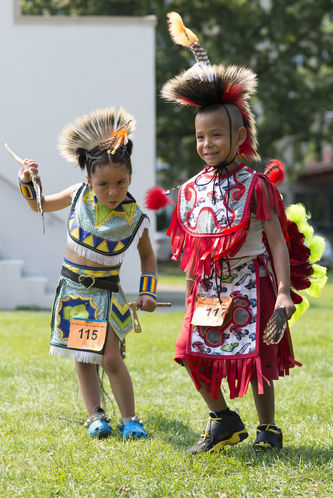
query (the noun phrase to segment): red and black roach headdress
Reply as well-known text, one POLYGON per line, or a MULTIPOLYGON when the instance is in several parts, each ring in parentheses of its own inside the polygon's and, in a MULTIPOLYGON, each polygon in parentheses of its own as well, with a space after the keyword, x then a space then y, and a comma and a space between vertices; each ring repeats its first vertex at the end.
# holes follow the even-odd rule
POLYGON ((246 158, 260 159, 257 153, 257 144, 255 120, 249 105, 249 99, 256 92, 257 80, 256 74, 250 68, 235 66, 211 65, 206 53, 193 32, 184 26, 181 16, 175 12, 170 12, 168 16, 170 34, 175 43, 189 47, 194 55, 196 62, 190 69, 169 80, 162 88, 161 95, 164 100, 184 106, 193 106, 197 108, 213 104, 235 104, 242 114, 244 125, 247 131, 246 139, 239 149, 239 156, 246 158))

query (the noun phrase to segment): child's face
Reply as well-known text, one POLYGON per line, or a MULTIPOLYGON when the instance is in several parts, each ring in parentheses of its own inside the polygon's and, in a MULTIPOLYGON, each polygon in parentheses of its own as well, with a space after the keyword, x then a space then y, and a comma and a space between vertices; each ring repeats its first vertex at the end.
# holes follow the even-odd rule
POLYGON ((125 165, 121 163, 115 163, 113 164, 107 164, 97 168, 90 178, 87 177, 89 187, 92 188, 98 200, 106 206, 112 209, 117 208, 125 198, 129 186, 131 182, 131 177, 125 165))
POLYGON ((239 128, 238 130, 232 129, 232 142, 230 148, 230 137, 229 120, 225 110, 222 108, 215 111, 197 114, 195 121, 196 142, 197 152, 201 159, 209 166, 215 166, 224 161, 231 161, 235 156, 239 147, 244 141, 246 136, 246 132, 245 128, 239 128))

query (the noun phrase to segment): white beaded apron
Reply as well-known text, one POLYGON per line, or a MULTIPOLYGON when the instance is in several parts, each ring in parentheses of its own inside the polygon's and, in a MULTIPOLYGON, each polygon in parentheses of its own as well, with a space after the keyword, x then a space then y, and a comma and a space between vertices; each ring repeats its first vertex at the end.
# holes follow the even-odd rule
MULTIPOLYGON (((225 359, 249 358, 257 355, 258 349, 259 320, 256 319, 260 312, 260 304, 257 297, 257 291, 260 275, 267 274, 264 266, 259 266, 258 259, 242 263, 228 272, 224 271, 222 277, 216 279, 214 273, 208 278, 203 278, 198 285, 196 295, 193 292, 193 308, 197 298, 233 298, 232 304, 222 327, 209 327, 192 325, 189 337, 188 351, 190 355, 213 356, 225 359), (217 282, 219 282, 219 293, 217 287, 217 282)), ((267 261, 269 255, 265 254, 267 261)))

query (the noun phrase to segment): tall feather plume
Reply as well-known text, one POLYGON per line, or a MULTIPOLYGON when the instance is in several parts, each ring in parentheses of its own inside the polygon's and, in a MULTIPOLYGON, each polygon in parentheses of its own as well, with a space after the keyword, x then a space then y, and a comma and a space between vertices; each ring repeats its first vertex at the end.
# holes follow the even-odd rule
POLYGON ((210 62, 206 53, 202 46, 201 46, 197 37, 190 29, 185 26, 181 17, 177 12, 171 12, 167 14, 169 28, 169 32, 172 39, 175 43, 190 48, 196 60, 196 62, 205 64, 210 65, 210 62))
POLYGON ((175 43, 187 47, 196 42, 198 42, 198 38, 190 29, 186 28, 181 17, 177 12, 171 12, 167 14, 170 36, 175 43))
POLYGON ((199 108, 203 106, 214 104, 233 104, 237 106, 242 114, 244 125, 247 131, 247 137, 239 149, 239 156, 246 158, 260 159, 257 153, 257 141, 255 119, 249 104, 250 97, 255 93, 257 85, 257 78, 254 72, 249 68, 244 67, 217 65, 211 65, 206 53, 199 43, 197 36, 185 26, 180 15, 175 12, 170 12, 168 18, 170 35, 175 43, 188 47, 192 50, 197 63, 186 71, 168 81, 161 90, 161 97, 167 101, 184 106, 193 106, 199 108))
POLYGON ((127 124, 127 135, 129 139, 135 128, 135 122, 133 117, 121 107, 117 115, 115 108, 111 107, 102 109, 98 109, 82 116, 78 118, 72 123, 67 125, 62 131, 58 139, 58 146, 60 154, 69 162, 76 162, 78 158, 78 150, 83 149, 90 151, 99 145, 101 142, 109 140, 117 129, 127 124))

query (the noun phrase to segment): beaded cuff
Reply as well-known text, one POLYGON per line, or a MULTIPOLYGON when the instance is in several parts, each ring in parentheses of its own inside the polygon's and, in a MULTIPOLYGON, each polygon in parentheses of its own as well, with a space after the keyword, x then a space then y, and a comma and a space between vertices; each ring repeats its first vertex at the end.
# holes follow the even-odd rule
POLYGON ((27 200, 32 200, 36 199, 36 194, 32 181, 31 181, 28 183, 26 183, 22 182, 20 178, 18 178, 19 183, 19 187, 22 194, 24 198, 29 199, 27 200))
POLYGON ((155 274, 151 273, 141 274, 140 282, 139 295, 148 295, 156 299, 157 280, 157 276, 155 274))

